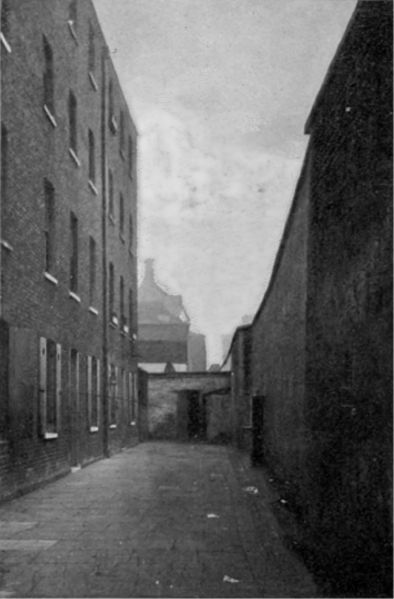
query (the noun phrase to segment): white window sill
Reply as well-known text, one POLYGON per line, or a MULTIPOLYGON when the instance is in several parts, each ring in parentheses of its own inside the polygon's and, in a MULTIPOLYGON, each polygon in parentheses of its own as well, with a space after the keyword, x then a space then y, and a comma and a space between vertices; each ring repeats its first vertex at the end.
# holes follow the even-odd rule
POLYGON ((95 185, 91 179, 89 179, 89 183, 88 181, 89 187, 93 193, 97 196, 98 195, 98 191, 95 185))
POLYGON ((95 78, 93 73, 90 70, 89 72, 89 79, 91 84, 93 88, 97 93, 98 90, 98 85, 95 78))
POLYGON ((81 163, 78 157, 72 148, 69 148, 69 153, 72 158, 77 166, 78 167, 82 166, 81 165, 81 163))
POLYGON ((3 33, 0 33, 0 36, 1 42, 3 46, 8 53, 11 53, 12 51, 12 50, 3 33))
POLYGON ((117 427, 117 425, 116 424, 112 424, 108 427, 111 429, 116 429, 117 427))
POLYGON ((57 439, 58 437, 58 433, 57 433, 48 432, 44 433, 44 439, 46 440, 50 440, 57 439))
POLYGON ((11 252, 14 251, 13 245, 12 247, 7 241, 3 240, 1 240, 1 246, 5 249, 11 252))
POLYGON ((81 298, 75 293, 71 291, 69 291, 69 297, 78 303, 81 303, 81 298))
POLYGON ((74 26, 73 21, 68 21, 68 24, 69 30, 76 44, 78 45, 78 40, 76 32, 74 26))
POLYGON ((90 433, 95 433, 99 431, 99 427, 95 426, 90 426, 90 430, 89 428, 90 433))
POLYGON ((96 316, 98 316, 99 313, 98 310, 91 306, 89 308, 89 312, 96 316))
POLYGON ((117 316, 113 316, 112 315, 110 323, 116 326, 120 323, 119 322, 117 316))
POLYGON ((57 123, 54 116, 52 114, 50 110, 46 104, 44 104, 43 108, 44 112, 52 125, 55 129, 57 127, 57 123))
POLYGON ((45 279, 52 283, 53 284, 57 286, 58 284, 58 280, 52 275, 49 272, 45 271, 44 274, 45 279))

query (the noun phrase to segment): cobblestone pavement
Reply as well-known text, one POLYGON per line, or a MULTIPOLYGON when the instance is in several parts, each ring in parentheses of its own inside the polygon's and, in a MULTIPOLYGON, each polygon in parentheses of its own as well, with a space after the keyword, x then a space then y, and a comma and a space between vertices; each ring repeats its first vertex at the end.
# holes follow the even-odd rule
POLYGON ((296 556, 284 547, 279 527, 270 508, 270 491, 261 478, 260 488, 248 485, 240 470, 236 473, 230 455, 233 450, 225 447, 152 442, 143 444, 108 459, 102 460, 27 495, 0 505, 0 597, 284 597, 319 597, 318 591, 310 574, 296 556), (255 525, 250 503, 258 501, 261 509, 259 527, 255 525))

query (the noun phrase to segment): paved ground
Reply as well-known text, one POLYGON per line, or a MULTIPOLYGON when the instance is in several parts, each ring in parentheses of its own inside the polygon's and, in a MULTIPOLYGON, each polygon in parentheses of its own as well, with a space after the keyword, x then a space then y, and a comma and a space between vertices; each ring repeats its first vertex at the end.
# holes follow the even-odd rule
POLYGON ((260 476, 259 488, 249 485, 247 469, 229 457, 234 450, 216 446, 167 443, 144 443, 130 450, 101 461, 18 499, 0 505, 0 597, 310 597, 319 597, 318 591, 311 576, 295 555, 285 548, 280 530, 271 510, 271 492, 260 476), (253 516, 253 504, 259 504, 259 521, 257 525, 253 516))

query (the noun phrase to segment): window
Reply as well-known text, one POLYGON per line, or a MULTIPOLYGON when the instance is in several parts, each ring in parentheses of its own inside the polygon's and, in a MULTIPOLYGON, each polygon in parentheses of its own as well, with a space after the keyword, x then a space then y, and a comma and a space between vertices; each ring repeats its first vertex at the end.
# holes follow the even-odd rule
POLYGON ((69 7, 69 23, 70 27, 72 27, 75 33, 77 29, 77 0, 71 0, 69 7))
POLYGON ((45 63, 43 80, 44 82, 44 105, 49 111, 51 116, 53 117, 55 113, 54 96, 54 74, 53 53, 52 49, 45 36, 44 35, 43 40, 44 61, 45 63))
POLYGON ((124 112, 120 110, 120 147, 119 145, 121 155, 124 159, 125 156, 124 154, 125 146, 125 125, 124 112))
POLYGON ((69 7, 69 13, 68 24, 70 32, 75 42, 78 43, 77 36, 77 4, 77 0, 71 0, 69 7))
POLYGON ((120 234, 123 240, 124 238, 124 198, 122 193, 120 193, 119 198, 119 220, 120 234))
POLYGON ((132 375, 132 410, 131 419, 134 424, 136 420, 136 379, 135 375, 132 375))
POLYGON ((126 326, 126 322, 124 308, 124 279, 121 275, 120 280, 119 294, 120 310, 120 320, 121 330, 124 331, 124 327, 126 326))
POLYGON ((96 176, 95 153, 95 140, 93 132, 89 129, 88 137, 89 139, 89 180, 93 183, 97 182, 96 181, 96 176))
POLYGON ((91 432, 97 431, 99 428, 99 413, 100 391, 100 361, 93 356, 88 356, 87 367, 87 381, 88 399, 87 403, 88 409, 88 418, 89 428, 91 432))
POLYGON ((109 182, 109 214, 113 219, 114 213, 114 183, 112 171, 110 169, 108 178, 109 182))
POLYGON ((131 336, 133 333, 133 329, 134 321, 133 314, 134 310, 133 305, 133 292, 130 288, 129 291, 129 331, 131 336))
POLYGON ((129 173, 130 177, 132 177, 133 171, 133 147, 132 140, 131 136, 129 136, 128 141, 128 151, 129 169, 129 173))
POLYGON ((115 302, 115 278, 114 267, 111 262, 109 265, 109 311, 110 323, 117 324, 117 319, 116 314, 114 309, 115 307, 114 300, 115 302))
POLYGON ((110 400, 110 417, 109 421, 112 428, 116 427, 117 404, 118 396, 118 371, 117 367, 113 365, 109 365, 109 378, 110 400))
POLYGON ((9 0, 2 0, 1 15, 1 36, 3 43, 8 51, 10 51, 10 48, 7 42, 7 37, 9 36, 10 28, 10 4, 9 0))
POLYGON ((108 94, 108 108, 109 122, 109 126, 113 134, 115 134, 117 130, 117 125, 114 113, 113 87, 113 84, 111 79, 109 83, 108 94))
POLYGON ((69 96, 69 103, 68 107, 69 113, 69 146, 72 151, 77 155, 77 102, 75 97, 72 91, 70 91, 69 96))
POLYGON ((133 253, 134 234, 133 225, 133 220, 132 215, 129 215, 129 251, 132 255, 133 253))
POLYGON ((55 262, 55 240, 56 236, 55 227, 55 193, 54 188, 50 181, 44 179, 45 214, 45 226, 44 230, 45 242, 45 273, 53 273, 55 262))
POLYGON ((95 302, 96 282, 96 242, 91 236, 89 239, 89 305, 93 307, 95 302))
POLYGON ((90 73, 94 73, 95 67, 95 59, 96 61, 95 52, 95 37, 93 28, 91 24, 89 24, 89 41, 88 62, 88 68, 90 73))
POLYGON ((48 339, 40 338, 40 430, 42 435, 46 438, 57 437, 60 423, 60 408, 61 386, 61 346, 48 339))
POLYGON ((70 256, 70 291, 76 294, 78 291, 78 220, 75 215, 75 214, 71 212, 70 219, 70 243, 71 247, 70 256))

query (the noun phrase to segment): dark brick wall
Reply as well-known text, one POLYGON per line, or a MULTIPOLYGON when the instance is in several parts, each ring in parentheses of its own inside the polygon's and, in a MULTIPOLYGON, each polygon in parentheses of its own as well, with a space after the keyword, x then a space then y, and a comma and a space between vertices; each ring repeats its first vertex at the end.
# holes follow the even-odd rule
MULTIPOLYGON (((307 316, 307 402, 308 424, 312 432, 310 466, 311 480, 310 520, 321 538, 328 530, 347 560, 349 568, 356 562, 370 569, 373 562, 385 563, 385 543, 389 540, 391 528, 389 513, 392 497, 392 242, 392 7, 390 2, 362 2, 341 54, 311 119, 312 162, 310 227, 307 316)), ((376 578, 384 576, 380 568, 376 578)))
POLYGON ((252 349, 252 331, 251 327, 239 327, 236 331, 232 342, 231 353, 233 375, 232 388, 232 395, 234 418, 233 423, 234 433, 237 443, 241 449, 248 447, 247 430, 251 425, 251 403, 252 349))
MULTIPOLYGON (((21 368, 21 357, 29 362, 21 375, 35 387, 28 404, 21 402, 23 385, 15 375, 9 382, 9 410, 16 423, 16 406, 22 405, 29 419, 30 435, 16 440, 13 429, 3 436, 0 453, 11 474, 8 489, 14 491, 69 469, 71 437, 70 353, 73 348, 80 353, 80 390, 77 420, 79 463, 84 464, 103 455, 103 402, 99 431, 90 433, 87 418, 87 356, 92 355, 99 359, 103 368, 103 327, 102 208, 104 183, 102 167, 102 113, 103 85, 102 60, 105 42, 91 1, 78 1, 78 18, 73 32, 68 23, 70 2, 61 0, 18 0, 12 2, 7 40, 12 50, 10 54, 2 47, 2 121, 8 133, 8 171, 6 192, 2 197, 2 279, 2 316, 9 326, 15 342, 15 360, 9 364, 12 372, 21 368), (43 440, 38 432, 38 361, 40 336, 50 339, 62 345, 62 389, 60 430, 58 439, 43 440), (44 225, 45 221, 44 178, 51 182, 55 190, 56 256, 51 272, 57 284, 44 277, 45 263, 44 225), (51 45, 54 65, 54 126, 44 110, 43 74, 44 70, 43 35, 51 45), (78 219, 79 253, 78 294, 80 302, 70 297, 70 210, 78 219), (68 103, 71 90, 77 101, 77 163, 70 154, 68 103), (89 296, 89 236, 96 241, 96 289, 91 302, 89 296), (95 188, 89 184, 89 129, 93 132, 95 140, 95 188), (95 62, 91 77, 88 66, 89 38, 90 26, 94 32, 95 62), (31 342, 30 352, 24 355, 19 339, 23 329, 31 342)), ((114 175, 115 212, 110 220, 106 196, 107 260, 115 265, 115 307, 119 317, 119 282, 122 275, 125 283, 125 316, 129 318, 129 288, 133 293, 133 314, 128 333, 122 333, 119 325, 110 328, 108 342, 108 362, 128 372, 137 372, 132 336, 136 331, 136 226, 137 178, 135 149, 137 132, 131 118, 110 58, 105 61, 107 81, 112 80, 114 113, 119 129, 111 132, 106 114, 106 160, 114 175), (119 193, 124 196, 124 236, 120 236, 119 193), (120 110, 124 113, 124 153, 120 152, 120 110), (134 149, 132 167, 129 169, 128 144, 129 135, 134 149), (129 241, 129 218, 131 214, 134 226, 133 242, 129 241)), ((110 431, 109 443, 112 451, 137 440, 136 427, 130 425, 125 398, 119 398, 117 428, 110 431)), ((108 113, 108 89, 104 89, 106 105, 108 113)))
POLYGON ((266 459, 283 482, 292 487, 292 493, 301 501, 304 493, 305 461, 306 444, 304 406, 305 380, 305 341, 307 273, 308 212, 309 202, 309 160, 307 156, 298 184, 293 203, 275 265, 270 285, 261 307, 254 320, 252 338, 252 393, 265 395, 264 414, 264 443, 266 459))

